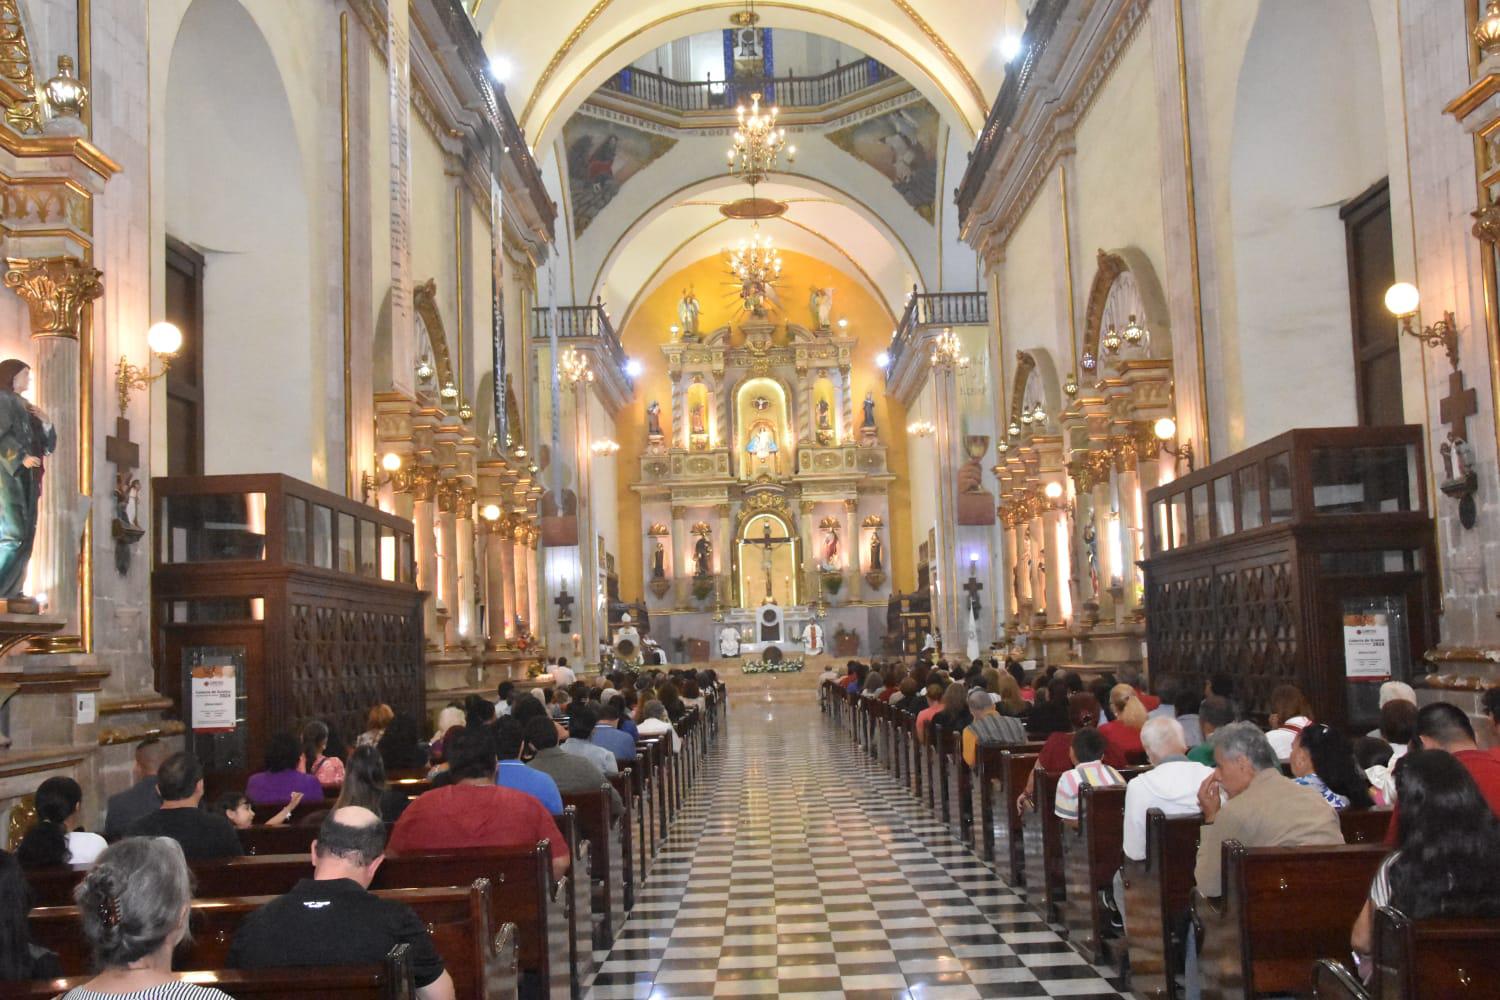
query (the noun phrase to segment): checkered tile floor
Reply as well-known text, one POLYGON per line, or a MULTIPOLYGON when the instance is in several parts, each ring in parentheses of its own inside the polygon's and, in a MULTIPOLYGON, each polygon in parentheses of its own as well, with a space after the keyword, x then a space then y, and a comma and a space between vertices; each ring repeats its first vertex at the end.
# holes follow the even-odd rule
POLYGON ((904 790, 822 717, 814 703, 739 699, 728 729, 689 800, 612 950, 603 955, 588 997, 595 999, 764 996, 821 998, 1120 997, 1115 987, 1032 912, 989 867, 953 838, 904 790))

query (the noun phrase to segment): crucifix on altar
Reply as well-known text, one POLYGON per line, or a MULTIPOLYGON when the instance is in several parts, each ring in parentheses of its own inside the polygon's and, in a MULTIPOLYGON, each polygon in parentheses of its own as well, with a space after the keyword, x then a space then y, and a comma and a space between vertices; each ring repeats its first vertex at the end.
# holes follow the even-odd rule
POLYGON ((740 605, 748 609, 758 605, 795 603, 793 584, 798 572, 794 562, 794 540, 780 519, 767 515, 758 515, 747 524, 741 536, 739 553, 740 605))

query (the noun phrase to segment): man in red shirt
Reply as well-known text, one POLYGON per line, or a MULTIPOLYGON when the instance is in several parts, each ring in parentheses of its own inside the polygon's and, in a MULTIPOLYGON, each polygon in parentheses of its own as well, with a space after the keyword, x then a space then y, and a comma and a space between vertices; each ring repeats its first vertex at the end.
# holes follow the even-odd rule
POLYGON ((491 729, 482 725, 467 728, 447 751, 453 783, 424 793, 409 805, 395 825, 388 844, 391 855, 481 847, 531 847, 544 840, 549 842, 553 879, 561 879, 569 869, 570 849, 546 808, 530 794, 494 785, 497 760, 491 729))
MULTIPOLYGON (((1424 707, 1418 712, 1415 730, 1417 742, 1423 750, 1442 750, 1452 755, 1468 770, 1493 813, 1500 818, 1500 758, 1477 747, 1475 732, 1467 715, 1456 706, 1445 702, 1437 702, 1424 707)), ((1388 845, 1395 845, 1397 836, 1397 817, 1394 813, 1385 840, 1388 845)), ((1395 812, 1399 812, 1399 800, 1395 812)))

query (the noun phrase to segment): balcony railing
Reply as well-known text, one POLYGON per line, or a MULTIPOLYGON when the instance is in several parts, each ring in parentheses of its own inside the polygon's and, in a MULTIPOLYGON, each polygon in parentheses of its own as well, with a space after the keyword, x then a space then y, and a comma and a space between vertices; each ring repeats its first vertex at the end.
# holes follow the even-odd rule
MULTIPOLYGON (((555 309, 556 334, 559 339, 589 339, 598 341, 622 378, 628 384, 634 383, 627 371, 627 356, 601 301, 583 306, 560 306, 555 309)), ((534 339, 551 339, 554 319, 554 310, 544 307, 534 307, 534 339)))
POLYGON ((897 370, 901 359, 921 332, 925 328, 988 324, 988 294, 982 291, 970 292, 917 293, 914 287, 888 350, 889 360, 886 369, 888 376, 897 370))
POLYGON ((628 67, 608 79, 602 89, 629 96, 644 102, 682 112, 732 110, 741 101, 748 103, 752 93, 761 92, 763 104, 775 104, 783 108, 804 108, 824 106, 849 97, 894 77, 893 70, 869 57, 814 76, 787 76, 758 79, 720 80, 677 80, 651 71, 628 67))
POLYGON ((1022 51, 1007 70, 1003 83, 973 150, 970 154, 967 168, 955 193, 961 227, 967 224, 967 218, 997 151, 1019 108, 1020 102, 1033 81, 1035 68, 1049 41, 1069 0, 1037 0, 1028 17, 1022 40, 1022 51))

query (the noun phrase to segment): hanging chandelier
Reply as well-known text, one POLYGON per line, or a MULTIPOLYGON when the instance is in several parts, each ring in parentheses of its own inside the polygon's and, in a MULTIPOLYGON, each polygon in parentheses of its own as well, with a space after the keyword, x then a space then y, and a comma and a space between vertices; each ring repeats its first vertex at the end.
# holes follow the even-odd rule
POLYGON ((727 250, 729 268, 738 283, 738 295, 745 310, 757 316, 764 316, 767 303, 774 300, 773 290, 782 273, 782 260, 770 236, 762 235, 757 224, 753 224, 750 238, 741 240, 733 249, 727 250))
POLYGON ((769 172, 776 168, 779 156, 785 147, 788 163, 795 161, 796 146, 787 147, 785 129, 776 127, 780 109, 773 105, 767 109, 761 108, 762 93, 756 92, 751 95, 751 106, 747 109, 742 103, 737 109, 738 122, 732 145, 726 153, 729 173, 739 176, 752 186, 762 181, 769 172))

